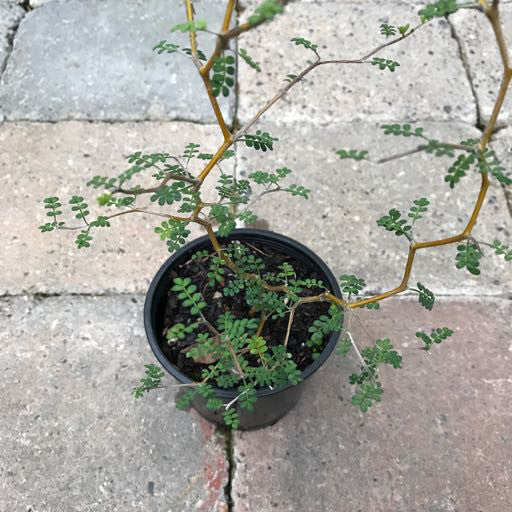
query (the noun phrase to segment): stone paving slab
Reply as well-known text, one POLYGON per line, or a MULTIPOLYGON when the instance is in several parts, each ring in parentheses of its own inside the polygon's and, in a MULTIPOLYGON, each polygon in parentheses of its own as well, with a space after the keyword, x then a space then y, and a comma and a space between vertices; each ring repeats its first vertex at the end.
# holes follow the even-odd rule
MULTIPOLYGON (((45 196, 56 195, 67 201, 76 194, 88 199, 92 215, 105 214, 105 210, 96 205, 95 198, 103 192, 86 187, 86 182, 95 175, 116 176, 128 168, 125 157, 137 150, 166 152, 181 155, 186 144, 193 141, 201 144, 201 151, 214 152, 222 142, 222 136, 218 127, 183 123, 125 123, 112 125, 107 123, 66 122, 55 124, 21 123, 5 123, 0 126, 0 168, 5 181, 0 194, 0 199, 7 209, 7 213, 0 222, 3 232, 0 254, 3 270, 0 280, 0 294, 41 293, 107 293, 146 292, 150 281, 160 266, 169 256, 166 245, 152 230, 162 222, 158 217, 134 214, 112 220, 111 231, 98 229, 90 249, 78 250, 74 244, 75 234, 68 232, 39 233, 38 226, 48 220, 41 202, 45 196)), ((205 198, 212 198, 213 184, 204 186, 205 198)), ((203 234, 197 226, 191 226, 191 239, 203 234)), ((142 200, 141 206, 151 205, 154 211, 160 208, 146 198, 142 200)), ((227 172, 232 172, 232 163, 228 160, 223 168, 227 172)), ((144 183, 149 185, 154 182, 149 172, 144 183)), ((72 217, 68 215, 67 222, 73 226, 72 217)), ((66 207, 63 217, 72 213, 66 207)))
MULTIPOLYGON (((454 235, 463 230, 473 208, 480 185, 480 176, 471 171, 452 192, 443 179, 453 159, 432 157, 425 154, 417 154, 381 165, 340 159, 334 152, 339 149, 368 149, 370 158, 376 160, 414 148, 418 143, 409 138, 387 136, 375 125, 364 123, 339 124, 318 128, 314 126, 261 123, 258 127, 279 138, 272 152, 260 153, 245 147, 237 151, 237 172, 241 176, 255 170, 271 171, 285 165, 295 172, 287 179, 313 190, 309 199, 283 197, 276 194, 264 196, 254 210, 272 230, 291 236, 316 251, 337 275, 348 273, 363 277, 374 292, 393 288, 400 283, 407 258, 408 242, 376 225, 377 219, 394 207, 406 214, 415 198, 426 197, 431 201, 430 213, 418 222, 415 236, 420 240, 433 240, 454 235)), ((482 275, 477 277, 455 268, 455 245, 417 252, 411 283, 422 282, 438 293, 449 294, 507 295, 512 281, 512 266, 489 253, 481 262, 482 275)), ((496 238, 510 242, 512 235, 512 223, 502 189, 494 179, 474 233, 478 241, 491 242, 496 238)), ((468 125, 441 123, 421 123, 427 136, 448 142, 479 136, 480 132, 468 125)), ((512 154, 504 149, 500 153, 507 168, 511 168, 512 154)))
MULTIPOLYGON (((299 125, 306 121, 318 124, 358 120, 377 121, 389 121, 394 119, 460 121, 476 124, 476 112, 474 100, 459 53, 457 42, 452 38, 450 25, 444 20, 440 20, 424 28, 412 37, 383 51, 382 57, 398 61, 401 66, 395 72, 381 71, 370 65, 349 65, 323 66, 311 73, 303 84, 299 84, 266 114, 267 121, 285 121, 299 125)), ((239 75, 239 103, 238 116, 243 122, 249 119, 281 88, 288 73, 298 74, 313 56, 311 52, 290 42, 292 37, 303 36, 319 45, 320 55, 324 58, 356 59, 383 42, 385 38, 379 34, 379 25, 385 21, 392 23, 417 23, 417 5, 404 2, 376 2, 367 1, 350 3, 328 2, 318 4, 304 3, 290 4, 285 14, 278 16, 273 22, 243 36, 239 43, 263 69, 261 73, 245 68, 239 75)))
MULTIPOLYGON (((390 337, 404 357, 403 369, 386 371, 383 377, 384 398, 365 415, 350 404, 351 389, 347 377, 359 368, 354 357, 343 361, 335 355, 326 368, 315 374, 296 408, 274 426, 256 432, 236 433, 234 443, 234 478, 232 486, 235 512, 306 511, 339 512, 364 510, 386 512, 503 512, 512 508, 512 436, 512 417, 509 401, 512 385, 510 362, 512 348, 510 334, 512 311, 511 302, 482 299, 478 301, 439 301, 431 313, 410 300, 394 300, 383 303, 381 312, 360 312, 367 330, 375 337, 390 337), (450 325, 455 331, 454 337, 428 354, 417 349, 416 329, 450 325)), ((368 342, 356 321, 353 331, 363 346, 368 342)))
MULTIPOLYGON (((495 37, 490 24, 482 13, 474 11, 463 10, 450 17, 463 50, 464 56, 468 64, 469 70, 479 105, 481 116, 485 122, 490 118, 500 85, 502 74, 502 67, 498 49, 495 41, 495 37)), ((510 49, 512 44, 512 5, 502 4, 501 9, 504 33, 510 49)), ((509 124, 512 122, 512 96, 509 90, 502 109, 501 122, 509 124)))
MULTIPOLYGON (((51 2, 28 13, 17 31, 13 49, 0 85, 0 112, 9 120, 51 121, 76 119, 99 120, 166 120, 179 119, 207 123, 215 120, 202 83, 190 59, 180 55, 159 55, 152 51, 153 46, 164 39, 189 47, 187 34, 170 34, 170 27, 186 20, 182 1, 174 0, 170 2, 159 0, 110 0, 106 2, 99 0, 70 0, 66 2, 51 2)), ((197 3, 197 17, 205 19, 216 28, 223 20, 223 4, 219 0, 197 3)), ((199 35, 199 47, 206 52, 211 52, 215 37, 204 33, 199 35)), ((233 117, 234 101, 232 97, 230 101, 221 100, 223 111, 229 121, 233 117)))
POLYGON ((2 449, 0 455, 0 510, 12 512, 124 512, 129 510, 160 512, 227 512, 224 490, 228 477, 228 467, 223 440, 210 425, 195 414, 175 411, 173 388, 165 389, 136 401, 129 392, 143 374, 143 364, 153 361, 143 330, 142 312, 144 296, 125 296, 113 297, 54 297, 43 299, 21 297, 1 299, 0 304, 0 370, 1 374, 0 431, 2 449))

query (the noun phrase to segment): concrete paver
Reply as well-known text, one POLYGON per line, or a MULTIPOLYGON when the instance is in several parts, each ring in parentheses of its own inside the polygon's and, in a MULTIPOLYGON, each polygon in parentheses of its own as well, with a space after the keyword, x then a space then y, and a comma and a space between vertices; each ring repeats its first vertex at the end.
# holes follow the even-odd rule
MULTIPOLYGON (((483 14, 475 11, 464 10, 454 14, 450 19, 462 47, 463 53, 468 65, 471 78, 479 105, 481 117, 485 123, 490 118, 500 85, 502 74, 502 67, 498 49, 492 29, 490 24, 483 14)), ((512 5, 503 4, 500 8, 502 16, 504 34, 510 47, 512 40, 510 36, 512 29, 512 5)), ((502 123, 510 124, 512 120, 512 99, 510 90, 502 108, 500 119, 502 123)))
MULTIPOLYGON (((384 392, 381 404, 374 405, 365 416, 350 404, 351 390, 348 381, 349 374, 359 369, 356 359, 341 360, 334 355, 326 368, 316 373, 296 408, 274 426, 255 432, 235 434, 233 495, 235 512, 318 510, 329 512, 368 510, 383 512, 469 511, 478 512, 502 512, 512 505, 512 441, 511 436, 512 416, 508 404, 512 386, 510 375, 511 342, 510 335, 512 309, 510 301, 484 300, 478 301, 440 301, 430 313, 411 300, 384 301, 381 311, 359 313, 372 338, 390 337, 403 356, 403 369, 386 371, 382 377, 384 392), (449 325, 456 334, 429 354, 417 349, 416 330, 449 325)), ((363 346, 370 342, 355 320, 353 333, 363 346)))
POLYGON ((142 315, 143 297, 122 295, 115 297, 53 297, 45 299, 21 297, 0 299, 1 402, 0 412, 2 436, 0 492, 0 510, 15 512, 70 512, 149 510, 156 512, 181 511, 225 512, 227 507, 223 490, 228 478, 228 467, 223 439, 216 433, 214 427, 194 414, 175 411, 173 388, 161 390, 136 401, 129 393, 143 375, 143 365, 153 360, 143 332, 142 315))
MULTIPOLYGON (((223 141, 217 126, 204 126, 188 123, 124 123, 120 124, 68 122, 55 124, 21 123, 5 123, 0 126, 0 167, 4 180, 4 186, 0 192, 0 197, 8 212, 0 222, 4 235, 4 242, 0 249, 0 258, 4 268, 0 282, 0 294, 39 293, 145 293, 150 281, 160 266, 169 256, 166 245, 153 231, 162 222, 158 217, 134 214, 113 220, 111 228, 97 229, 90 248, 78 250, 74 243, 75 233, 63 232, 40 233, 38 226, 48 221, 42 202, 44 197, 56 195, 63 199, 64 215, 69 225, 75 225, 67 202, 72 195, 80 195, 88 200, 92 216, 105 215, 105 209, 96 205, 96 198, 104 191, 86 187, 86 183, 95 175, 115 177, 129 167, 125 157, 137 150, 164 152, 181 155, 188 142, 201 143, 201 151, 213 153, 223 141)), ((162 209, 146 196, 140 204, 157 211, 162 209)), ((212 198, 213 186, 208 181, 204 188, 206 198, 212 198)), ((149 173, 138 182, 151 186, 154 182, 149 173)), ((196 226, 191 226, 191 239, 204 233, 196 226)), ((232 163, 227 159, 223 168, 227 172, 232 172, 232 163)))
MULTIPOLYGON (((434 240, 454 235, 462 231, 467 223, 480 187, 480 176, 472 170, 452 191, 443 179, 454 158, 437 158, 423 153, 381 164, 340 159, 335 151, 341 148, 367 150, 374 161, 415 148, 421 141, 386 135, 375 124, 363 123, 335 124, 321 128, 303 125, 261 123, 258 127, 279 138, 272 152, 261 153, 246 147, 239 147, 237 155, 237 167, 240 177, 256 170, 272 171, 285 165, 295 172, 287 179, 313 190, 309 200, 280 196, 276 194, 264 196, 253 209, 273 230, 295 238, 315 250, 337 275, 347 273, 364 277, 372 291, 382 291, 393 288, 400 283, 407 259, 408 243, 404 237, 397 237, 375 223, 393 207, 406 214, 415 199, 426 196, 430 201, 429 212, 415 225, 416 240, 434 240)), ((456 246, 447 246, 417 252, 410 285, 420 281, 437 293, 450 294, 506 295, 512 278, 512 266, 484 249, 487 256, 481 260, 482 275, 477 277, 455 268, 456 246)), ((495 239, 510 240, 512 224, 502 189, 495 179, 492 184, 474 233, 477 240, 490 243, 495 239)), ((426 135, 441 141, 457 142, 480 134, 469 125, 445 123, 420 123, 426 135)), ((512 154, 503 147, 499 152, 506 168, 510 168, 512 154)))
MULTIPOLYGON (((133 215, 98 233, 90 250, 76 250, 70 232, 41 234, 36 226, 47 221, 40 200, 53 193, 65 199, 76 193, 88 197, 91 207, 98 192, 84 187, 92 175, 116 175, 127 168, 125 157, 136 150, 180 153, 188 142, 201 142, 203 152, 214 152, 222 140, 203 89, 192 65, 180 56, 156 56, 150 47, 163 38, 187 45, 185 35, 169 33, 169 27, 184 20, 182 1, 29 0, 33 11, 26 14, 13 0, 0 0, 0 70, 10 47, 7 37, 23 15, 0 87, 0 155, 0 169, 5 180, 0 196, 4 209, 0 295, 32 294, 0 298, 0 439, 0 509, 16 512, 170 511, 228 512, 226 491, 231 489, 234 512, 270 511, 499 512, 510 509, 512 476, 510 346, 512 269, 491 253, 482 260, 480 278, 454 268, 454 246, 418 253, 410 284, 421 281, 439 295, 432 314, 407 297, 385 301, 380 312, 360 311, 350 327, 360 345, 388 336, 404 357, 404 370, 383 371, 384 399, 365 416, 352 406, 348 376, 359 367, 353 355, 344 361, 335 356, 313 378, 297 407, 275 426, 256 432, 234 434, 232 468, 221 433, 194 413, 174 410, 174 388, 163 389, 137 402, 129 394, 144 372, 142 365, 153 360, 142 329, 142 306, 148 283, 169 252, 153 231, 159 220, 133 215), (419 350, 414 332, 447 325, 456 335, 429 355, 419 350), (184 119, 201 123, 151 122, 146 120, 184 119), (64 294, 45 298, 34 294, 64 294)), ((405 265, 407 243, 374 224, 393 206, 406 213, 412 200, 425 195, 432 202, 428 215, 418 223, 418 239, 447 237, 463 229, 479 188, 479 175, 471 172, 452 193, 442 179, 452 160, 419 154, 382 165, 338 159, 336 149, 368 149, 373 160, 415 147, 416 140, 384 136, 376 123, 417 121, 432 138, 454 142, 478 136, 476 103, 459 50, 460 44, 483 118, 489 114, 499 76, 492 33, 469 11, 436 22, 382 54, 402 64, 393 74, 370 67, 324 67, 295 89, 256 126, 278 136, 274 151, 263 154, 238 145, 236 161, 224 163, 225 172, 245 173, 287 166, 294 170, 293 181, 312 189, 311 199, 266 197, 253 209, 271 229, 295 238, 315 250, 337 274, 353 273, 365 278, 373 292, 397 286, 405 265)), ((416 21, 418 6, 426 1, 346 0, 301 0, 289 3, 286 14, 240 39, 240 45, 264 68, 259 75, 243 63, 240 68, 238 118, 247 120, 309 56, 289 41, 300 35, 320 44, 321 55, 351 57, 383 41, 377 29, 382 21, 396 24, 416 21)), ((511 240, 511 192, 493 182, 474 234, 479 241, 511 240)), ((194 1, 198 17, 219 25, 225 1, 194 1)), ((506 128, 495 135, 494 146, 508 169, 511 162, 512 132, 506 128)), ((242 21, 260 1, 243 0, 242 21)), ((222 107, 230 121, 235 113, 233 96, 222 107)), ((201 49, 208 51, 211 37, 200 34, 201 49)), ((504 6, 506 27, 510 26, 510 6, 504 6)), ((212 197, 213 183, 207 181, 206 195, 212 197)))
MULTIPOLYGON (((51 121, 77 119, 98 120, 166 120, 179 119, 207 123, 215 120, 201 81, 190 59, 176 54, 159 55, 152 51, 153 46, 163 39, 189 47, 187 34, 169 32, 171 27, 186 20, 183 4, 179 1, 165 2, 158 0, 148 0, 142 3, 135 0, 86 1, 71 0, 66 2, 51 2, 28 13, 17 31, 14 47, 0 85, 0 112, 9 120, 51 121)), ((215 28, 223 20, 223 4, 218 0, 197 4, 197 17, 205 19, 215 28)), ((213 48, 214 36, 199 33, 199 47, 207 53, 213 48)), ((233 113, 233 97, 229 101, 221 100, 224 113, 229 121, 233 113)))
MULTIPOLYGON (((432 120, 476 122, 476 112, 472 94, 462 62, 459 58, 457 41, 451 37, 451 28, 445 20, 437 20, 406 40, 383 51, 381 57, 398 61, 400 65, 395 72, 381 71, 372 65, 326 65, 316 69, 290 91, 286 98, 264 116, 270 122, 285 121, 299 125, 310 122, 321 125, 358 120, 372 121, 413 120, 432 120)), ((240 91, 238 115, 242 121, 248 120, 281 88, 287 73, 298 74, 314 56, 312 52, 289 41, 294 37, 304 37, 319 45, 318 51, 323 58, 356 59, 386 40, 379 32, 380 23, 387 21, 393 24, 417 23, 419 19, 417 14, 418 6, 403 2, 364 2, 350 3, 328 2, 318 4, 304 3, 290 4, 285 14, 278 16, 273 22, 243 36, 239 43, 262 68, 261 74, 253 70, 243 71, 239 77, 240 91)))

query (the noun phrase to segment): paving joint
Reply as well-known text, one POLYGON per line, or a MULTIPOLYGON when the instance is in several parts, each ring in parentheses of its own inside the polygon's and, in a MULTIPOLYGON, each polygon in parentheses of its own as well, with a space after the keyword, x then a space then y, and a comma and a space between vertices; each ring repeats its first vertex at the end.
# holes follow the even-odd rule
MULTIPOLYGON (((6 292, 0 295, 0 299, 30 298, 36 300, 42 300, 50 298, 63 297, 101 298, 118 297, 145 297, 147 293, 137 292, 110 292, 54 292, 12 293, 6 292)), ((451 294, 435 293, 436 298, 449 299, 456 299, 464 300, 468 299, 497 300, 512 300, 512 294, 491 294, 473 293, 467 294, 461 293, 451 294)), ((417 293, 411 292, 410 293, 404 292, 394 298, 403 299, 409 299, 417 297, 417 293)), ((372 295, 382 293, 386 290, 382 289, 372 289, 367 292, 372 295)))
MULTIPOLYGON (((44 124, 55 125, 60 123, 79 122, 93 124, 103 124, 110 125, 129 124, 158 123, 180 123, 180 122, 192 124, 200 126, 218 126, 213 122, 205 122, 192 119, 178 117, 166 118, 145 118, 123 119, 105 118, 97 119, 73 117, 58 119, 53 119, 49 120, 45 119, 38 119, 18 118, 14 119, 5 117, 3 124, 15 124, 19 123, 38 124, 44 124)), ((0 73, 0 80, 1 78, 1 71, 0 73)))
MULTIPOLYGON (((482 116, 478 98, 476 92, 472 77, 469 63, 461 42, 455 28, 454 24, 450 22, 449 17, 446 17, 448 23, 450 27, 451 37, 455 40, 458 47, 460 58, 466 73, 467 78, 475 103, 477 121, 474 127, 483 133, 486 126, 482 116)), ((504 194, 508 212, 512 219, 512 190, 504 184, 500 183, 502 189, 504 194)), ((505 123, 504 125, 497 125, 493 131, 493 135, 508 127, 505 123)))
POLYGON ((234 456, 234 434, 232 429, 225 426, 216 425, 217 434, 224 438, 225 457, 228 464, 227 472, 228 476, 227 482, 224 487, 224 491, 227 507, 226 512, 234 512, 234 504, 232 492, 232 486, 234 478, 235 466, 236 466, 234 456))
MULTIPOLYGON (((98 298, 121 297, 145 297, 147 293, 137 292, 111 292, 108 291, 104 292, 35 292, 29 293, 25 292, 19 293, 11 293, 7 292, 0 294, 0 300, 6 299, 25 298, 30 298, 36 300, 42 300, 50 298, 63 297, 98 298)), ((472 293, 468 294, 460 293, 451 294, 435 293, 436 298, 448 299, 473 300, 471 299, 494 300, 512 300, 512 294, 508 293, 496 294, 492 294, 472 293)), ((401 299, 409 299, 417 297, 417 293, 413 292, 404 292, 394 298, 401 299)), ((385 289, 372 289, 367 292, 372 295, 383 293, 385 289)))

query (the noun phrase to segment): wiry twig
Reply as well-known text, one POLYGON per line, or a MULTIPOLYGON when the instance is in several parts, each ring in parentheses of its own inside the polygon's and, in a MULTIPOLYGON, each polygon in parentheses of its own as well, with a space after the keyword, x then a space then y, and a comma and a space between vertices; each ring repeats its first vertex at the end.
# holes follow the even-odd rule
MULTIPOLYGON (((141 213, 150 215, 157 216, 178 221, 187 222, 191 221, 192 219, 188 217, 183 217, 166 214, 159 212, 152 211, 145 208, 133 208, 135 209, 125 210, 105 217, 106 220, 110 220, 110 219, 128 214, 137 213, 141 213)), ((58 226, 57 229, 62 230, 73 230, 84 229, 83 225, 79 226, 58 226)))
POLYGON ((366 369, 368 369, 367 363, 366 362, 362 356, 354 340, 350 331, 347 331, 346 333, 357 355, 361 362, 363 367, 366 369))

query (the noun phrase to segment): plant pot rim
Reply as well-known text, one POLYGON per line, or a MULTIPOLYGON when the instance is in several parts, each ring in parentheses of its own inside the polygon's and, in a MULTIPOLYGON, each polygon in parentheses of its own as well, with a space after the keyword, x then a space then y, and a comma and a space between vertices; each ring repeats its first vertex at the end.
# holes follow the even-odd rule
MULTIPOLYGON (((159 333, 155 332, 155 327, 152 321, 152 310, 154 306, 156 291, 161 281, 175 264, 187 253, 196 251, 209 239, 206 234, 188 243, 169 257, 160 268, 154 277, 147 292, 144 307, 144 324, 148 341, 155 356, 164 369, 182 384, 192 384, 196 382, 182 372, 169 360, 160 347, 159 333)), ((341 293, 337 280, 324 262, 310 249, 293 239, 283 235, 270 231, 251 228, 237 228, 227 237, 221 238, 220 241, 234 239, 243 241, 244 238, 265 239, 271 242, 283 243, 304 254, 326 277, 326 284, 332 293, 339 297, 341 293)), ((322 366, 332 352, 339 338, 339 332, 331 334, 325 347, 317 359, 302 371, 302 381, 308 378, 322 366)), ((256 390, 257 398, 278 393, 295 386, 293 383, 281 387, 272 389, 264 388, 256 390)), ((230 390, 214 387, 216 395, 221 398, 232 399, 238 395, 237 391, 230 390)))

